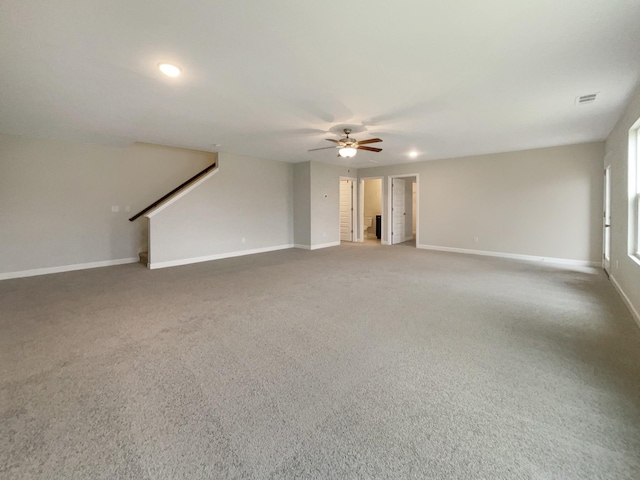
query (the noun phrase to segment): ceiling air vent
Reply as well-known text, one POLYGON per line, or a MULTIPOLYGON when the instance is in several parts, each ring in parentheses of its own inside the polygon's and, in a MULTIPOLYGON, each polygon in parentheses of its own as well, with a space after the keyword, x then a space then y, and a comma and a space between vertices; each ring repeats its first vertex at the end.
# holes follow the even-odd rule
POLYGON ((590 94, 576 97, 575 102, 576 105, 581 105, 594 103, 596 99, 597 95, 597 93, 592 93, 594 94, 590 94))

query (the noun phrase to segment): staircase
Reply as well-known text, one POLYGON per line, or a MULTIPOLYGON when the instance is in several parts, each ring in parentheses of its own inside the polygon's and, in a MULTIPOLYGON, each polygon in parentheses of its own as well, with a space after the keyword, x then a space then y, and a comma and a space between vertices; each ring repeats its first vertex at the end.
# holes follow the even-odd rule
MULTIPOLYGON (((176 200, 198 185, 200 181, 204 181, 208 176, 217 172, 218 165, 216 153, 216 160, 210 165, 153 203, 129 219, 132 222, 144 215, 148 217, 160 208, 176 200)), ((148 268, 149 266, 149 251, 144 251, 139 253, 139 261, 148 268)))

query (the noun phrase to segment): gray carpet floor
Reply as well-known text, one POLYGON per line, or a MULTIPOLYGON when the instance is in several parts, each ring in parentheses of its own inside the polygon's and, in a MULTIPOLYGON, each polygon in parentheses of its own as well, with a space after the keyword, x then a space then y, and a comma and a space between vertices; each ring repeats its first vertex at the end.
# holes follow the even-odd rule
POLYGON ((135 264, 0 282, 0 479, 410 478, 457 479, 640 479, 640 330, 601 270, 571 269, 501 259, 365 244, 311 251, 289 250, 153 271, 135 264))

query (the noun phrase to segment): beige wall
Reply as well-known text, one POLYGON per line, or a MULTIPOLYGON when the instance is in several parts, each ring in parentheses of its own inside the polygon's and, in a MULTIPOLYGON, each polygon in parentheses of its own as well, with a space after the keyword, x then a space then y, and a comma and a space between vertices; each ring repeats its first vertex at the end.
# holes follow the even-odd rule
MULTIPOLYGON (((220 158, 229 163, 206 183, 163 212, 155 233, 163 233, 165 245, 157 248, 155 262, 282 246, 294 243, 294 225, 302 241, 314 246, 339 242, 339 178, 383 176, 383 204, 385 208, 388 175, 419 173, 420 244, 437 246, 599 262, 602 253, 601 230, 603 143, 586 144, 357 170, 315 162, 295 165, 233 156, 220 158), (175 238, 190 218, 204 236, 189 234, 189 240, 175 238)), ((145 246, 144 221, 128 222, 128 217, 209 164, 213 154, 144 144, 121 148, 60 142, 0 134, 0 274, 60 266, 134 258, 145 246), (120 213, 111 213, 111 205, 120 205, 120 213)), ((613 196, 612 273, 636 305, 640 302, 637 291, 639 266, 626 256, 627 175, 626 150, 628 128, 640 115, 640 98, 636 94, 625 115, 607 141, 607 158, 612 164, 613 196)), ((384 224, 383 240, 388 234, 384 224)))
POLYGON ((409 240, 413 238, 413 221, 414 216, 413 205, 413 188, 415 187, 414 182, 417 181, 415 177, 409 177, 405 179, 405 211, 406 215, 405 222, 405 239, 409 240))
POLYGON ((98 262, 107 262, 135 258, 141 250, 146 250, 146 226, 143 218, 129 223, 128 218, 211 163, 216 155, 202 152, 137 143, 125 148, 45 140, 22 136, 0 135, 0 276, 8 277, 12 273, 98 262), (111 206, 120 206, 119 213, 111 213, 111 206), (131 207, 131 212, 124 211, 127 205, 131 207))
POLYGON ((632 203, 629 196, 629 130, 640 117, 640 87, 631 98, 623 115, 606 140, 606 153, 604 166, 611 165, 611 277, 619 286, 635 310, 636 320, 640 323, 638 316, 640 309, 640 264, 630 257, 631 245, 631 239, 629 235, 629 219, 632 203))
MULTIPOLYGON (((383 205, 387 204, 388 175, 419 174, 419 224, 417 233, 420 244, 433 246, 594 262, 600 263, 602 252, 601 216, 602 212, 602 160, 604 153, 604 143, 593 143, 399 165, 395 166, 360 169, 359 176, 366 177, 383 175, 383 205)), ((383 240, 388 241, 387 217, 386 210, 383 219, 383 240)))
POLYGON ((382 210, 382 179, 364 179, 364 203, 363 207, 364 215, 373 217, 372 226, 375 227, 375 216, 381 214, 382 210))
POLYGON ((310 162, 294 163, 293 170, 293 185, 294 207, 293 206, 294 244, 297 245, 307 247, 311 245, 311 226, 310 195, 311 181, 310 162))
POLYGON ((293 164, 226 154, 219 154, 219 171, 186 195, 152 217, 150 223, 150 261, 152 266, 160 266, 164 263, 185 263, 228 254, 291 247, 293 243, 293 164))

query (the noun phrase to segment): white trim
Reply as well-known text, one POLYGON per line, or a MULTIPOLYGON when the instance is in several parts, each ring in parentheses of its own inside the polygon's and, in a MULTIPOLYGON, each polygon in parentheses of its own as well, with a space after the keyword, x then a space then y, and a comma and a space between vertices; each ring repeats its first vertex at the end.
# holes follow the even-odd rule
POLYGON ((216 168, 187 187, 165 201, 157 207, 153 209, 144 216, 150 218, 154 216, 179 199, 197 187, 201 184, 219 171, 218 161, 216 158, 216 168))
POLYGON ((546 257, 518 254, 505 253, 499 252, 475 250, 458 248, 437 246, 422 244, 417 244, 417 248, 430 250, 487 256, 513 259, 538 262, 586 267, 596 267, 601 268, 601 263, 599 262, 559 258, 553 257, 546 257))
POLYGON ((632 258, 637 255, 640 248, 640 150, 640 119, 638 119, 629 130, 628 150, 627 157, 628 163, 627 168, 628 198, 627 253, 632 258))
POLYGON ((413 214, 415 215, 415 239, 416 245, 419 244, 420 226, 420 206, 419 208, 420 200, 420 181, 419 174, 416 174, 415 179, 416 177, 415 188, 415 201, 414 210, 413 214))
POLYGON ((43 275, 58 273, 102 267, 119 265, 139 262, 139 257, 130 257, 130 258, 93 262, 78 264, 50 267, 28 270, 4 273, 0 273, 0 280, 19 278, 43 275))
POLYGON ((165 268, 169 267, 185 265, 204 262, 221 259, 248 255, 268 252, 286 249, 293 248, 294 244, 285 244, 276 246, 230 252, 199 257, 195 257, 175 260, 160 262, 149 263, 148 268, 151 269, 165 268))
POLYGON ((352 178, 351 181, 352 190, 351 201, 351 217, 352 229, 351 242, 357 242, 358 238, 359 228, 357 221, 357 213, 358 191, 358 182, 357 178, 352 178))
POLYGON ((640 315, 628 297, 614 277, 611 274, 609 277, 614 287, 617 291, 621 297, 623 301, 629 310, 639 328, 640 326, 640 315))
POLYGON ((603 218, 602 216, 603 253, 601 266, 609 275, 611 270, 611 198, 611 164, 607 162, 607 158, 611 156, 608 153, 605 157, 605 162, 603 188, 603 218))
POLYGON ((357 217, 358 233, 357 242, 364 242, 364 211, 363 213, 364 205, 364 179, 358 179, 358 190, 357 213, 357 217))
POLYGON ((635 222, 634 233, 635 231, 635 237, 634 235, 635 242, 632 246, 632 251, 630 255, 637 260, 640 258, 640 185, 637 190, 639 190, 635 197, 634 201, 632 202, 633 208, 633 219, 635 222))
POLYGON ((381 245, 392 245, 388 242, 390 241, 382 240, 381 238, 381 245))
POLYGON ((312 245, 310 246, 310 250, 313 250, 325 248, 336 246, 340 246, 340 241, 336 241, 338 242, 331 242, 322 244, 312 245))
POLYGON ((311 246, 311 245, 298 244, 294 244, 293 247, 296 248, 308 250, 314 250, 341 245, 341 242, 333 242, 329 243, 321 244, 311 246))

